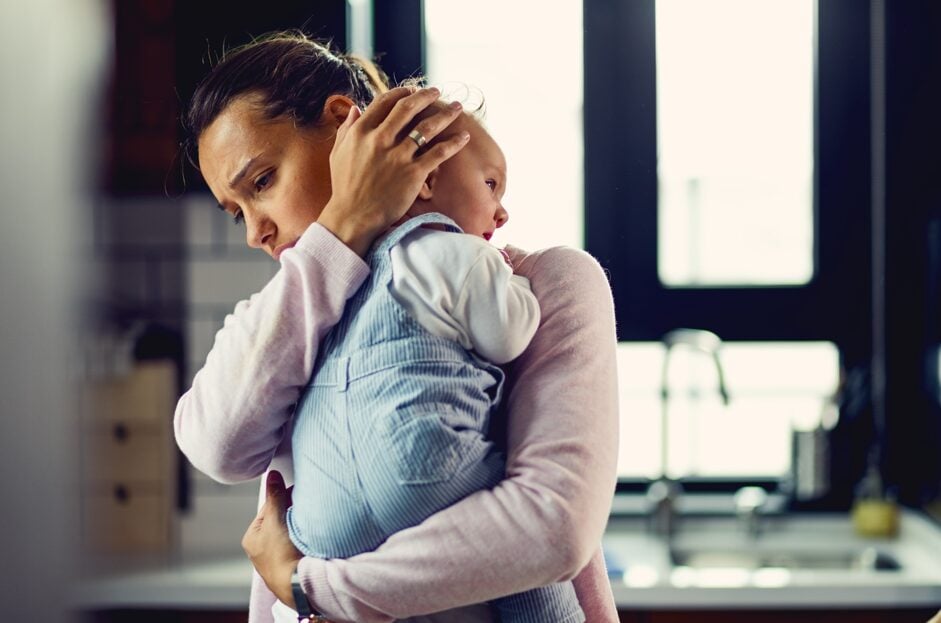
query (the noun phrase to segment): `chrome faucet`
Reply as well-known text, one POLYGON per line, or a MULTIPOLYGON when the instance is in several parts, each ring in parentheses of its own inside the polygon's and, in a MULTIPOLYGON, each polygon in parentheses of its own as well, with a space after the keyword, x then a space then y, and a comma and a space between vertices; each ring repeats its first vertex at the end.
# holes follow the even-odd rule
POLYGON ((651 530, 662 537, 669 538, 675 530, 676 516, 676 506, 681 490, 679 483, 668 476, 668 415, 669 398, 668 373, 671 354, 675 346, 683 345, 711 356, 714 362, 718 379, 718 391, 724 405, 728 405, 730 400, 724 378, 724 374, 718 354, 721 346, 721 339, 715 334, 706 330, 688 329, 676 329, 664 335, 662 339, 665 349, 662 369, 660 394, 661 402, 661 456, 660 477, 649 486, 647 496, 650 509, 651 530))
POLYGON ((763 488, 755 486, 745 486, 738 490, 734 496, 734 502, 737 516, 745 534, 751 539, 756 539, 760 536, 762 527, 761 520, 761 515, 767 503, 768 497, 767 493, 763 488))

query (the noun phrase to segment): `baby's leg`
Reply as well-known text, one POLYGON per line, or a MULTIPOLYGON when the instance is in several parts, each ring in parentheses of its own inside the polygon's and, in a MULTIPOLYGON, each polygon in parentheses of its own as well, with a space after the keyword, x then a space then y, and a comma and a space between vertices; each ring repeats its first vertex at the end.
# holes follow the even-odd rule
POLYGON ((497 610, 501 623, 584 623, 585 617, 579 603, 572 582, 562 582, 512 595, 492 601, 492 605, 497 610))

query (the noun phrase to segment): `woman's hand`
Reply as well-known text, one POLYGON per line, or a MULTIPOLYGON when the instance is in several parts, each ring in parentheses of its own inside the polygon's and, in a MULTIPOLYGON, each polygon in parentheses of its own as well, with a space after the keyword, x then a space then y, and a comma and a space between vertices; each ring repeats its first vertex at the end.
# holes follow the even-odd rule
POLYGON ((294 603, 291 585, 291 578, 299 560, 304 556, 294 546, 289 537, 285 519, 287 509, 291 504, 291 491, 285 488, 284 480, 279 472, 273 470, 268 473, 266 485, 266 501, 242 538, 242 546, 255 568, 266 584, 279 600, 289 606, 294 607, 294 603))
MULTIPOLYGON (((374 239, 403 216, 413 203, 427 177, 436 167, 459 151, 470 137, 464 132, 449 137, 421 151, 417 141, 406 134, 418 115, 439 98, 438 89, 418 89, 399 87, 378 96, 364 113, 354 106, 338 129, 330 158, 332 196, 317 220, 358 254, 364 256, 374 239)), ((438 108, 414 127, 429 142, 457 118, 461 111, 460 104, 438 108)))

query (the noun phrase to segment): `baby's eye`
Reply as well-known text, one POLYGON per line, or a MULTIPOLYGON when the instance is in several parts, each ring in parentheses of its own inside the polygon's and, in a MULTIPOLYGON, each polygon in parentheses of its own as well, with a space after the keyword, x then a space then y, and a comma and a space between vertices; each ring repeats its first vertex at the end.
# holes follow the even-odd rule
POLYGON ((256 191, 260 191, 269 185, 272 173, 268 172, 262 175, 255 180, 254 185, 256 191))
POLYGON ((486 183, 491 190, 491 192, 495 190, 497 185, 496 181, 492 179, 488 179, 487 181, 486 179, 486 183))

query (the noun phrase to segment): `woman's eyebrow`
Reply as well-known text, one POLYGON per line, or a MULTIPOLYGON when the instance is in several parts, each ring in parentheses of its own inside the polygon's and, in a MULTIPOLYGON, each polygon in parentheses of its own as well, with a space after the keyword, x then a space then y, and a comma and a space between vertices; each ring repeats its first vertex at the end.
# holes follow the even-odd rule
POLYGON ((248 171, 254 163, 258 160, 259 156, 254 156, 247 161, 240 171, 235 174, 229 183, 229 187, 233 189, 244 179, 248 171))

